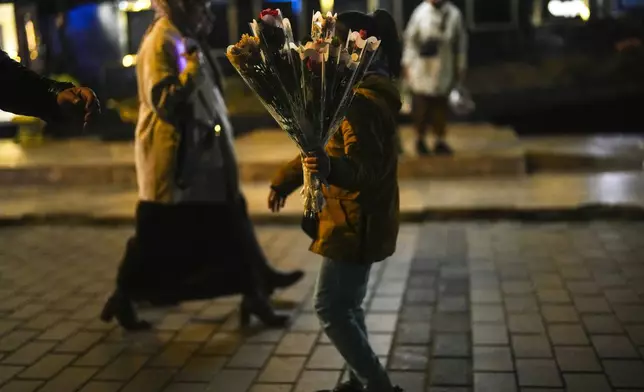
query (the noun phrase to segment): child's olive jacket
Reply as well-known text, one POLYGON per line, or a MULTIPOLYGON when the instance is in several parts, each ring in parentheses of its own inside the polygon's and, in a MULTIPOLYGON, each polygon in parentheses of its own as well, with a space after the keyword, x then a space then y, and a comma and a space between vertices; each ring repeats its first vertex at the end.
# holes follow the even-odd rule
MULTIPOLYGON (((397 174, 398 153, 396 137, 397 118, 401 105, 400 95, 396 86, 389 78, 378 75, 369 75, 356 89, 356 96, 340 129, 330 141, 325 149, 331 160, 330 188, 324 190, 326 203, 319 217, 318 233, 309 249, 313 252, 338 261, 366 263, 382 261, 394 253, 399 229, 399 192, 397 174)), ((280 170, 272 183, 273 190, 287 196, 301 186, 303 181, 301 158, 297 157, 280 170)))

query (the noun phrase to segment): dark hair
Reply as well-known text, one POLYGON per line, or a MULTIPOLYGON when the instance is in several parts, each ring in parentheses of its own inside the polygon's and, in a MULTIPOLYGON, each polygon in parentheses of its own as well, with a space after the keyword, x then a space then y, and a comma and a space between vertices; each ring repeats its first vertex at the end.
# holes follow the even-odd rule
POLYGON ((392 15, 385 10, 380 9, 371 14, 354 11, 345 12, 338 15, 338 23, 336 29, 337 35, 344 39, 347 35, 349 30, 356 31, 365 30, 369 36, 375 36, 382 41, 380 49, 387 60, 388 65, 388 69, 392 77, 399 78, 401 71, 402 45, 396 23, 392 15))

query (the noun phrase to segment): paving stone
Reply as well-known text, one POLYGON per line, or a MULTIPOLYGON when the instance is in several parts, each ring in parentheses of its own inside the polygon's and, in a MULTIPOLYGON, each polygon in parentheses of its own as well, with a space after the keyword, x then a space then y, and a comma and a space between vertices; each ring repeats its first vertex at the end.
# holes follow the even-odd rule
POLYGON ((246 392, 251 386, 257 376, 258 370, 229 369, 225 369, 216 374, 206 390, 209 392, 217 392, 221 391, 232 392, 246 392))
POLYGON ((518 392, 516 377, 513 373, 477 373, 474 374, 474 392, 518 392))
POLYGON ((105 335, 101 333, 95 332, 80 332, 67 339, 55 348, 55 352, 68 353, 81 353, 86 351, 95 344, 101 340, 104 339, 105 335))
POLYGON ((607 360, 602 362, 605 371, 612 385, 618 388, 644 388, 644 362, 637 360, 630 361, 618 360, 607 360))
POLYGON ((283 336, 276 349, 275 354, 282 355, 301 355, 308 356, 318 338, 318 333, 306 333, 290 332, 283 336))
POLYGON ((560 369, 564 372, 600 372, 602 369, 600 364, 594 351, 591 347, 555 347, 555 355, 560 369))
POLYGON ((523 281, 504 281, 502 284, 502 288, 503 292, 507 295, 528 294, 534 292, 534 286, 532 282, 528 280, 523 281))
POLYGON ((56 376, 45 383, 43 387, 38 391, 47 392, 75 391, 88 381, 96 373, 97 369, 93 368, 68 367, 56 376))
POLYGON ((157 367, 177 368, 183 366, 188 360, 197 350, 200 347, 196 344, 180 343, 172 343, 165 348, 162 352, 151 360, 148 364, 148 366, 157 367))
POLYGON ((402 297, 375 297, 371 302, 370 306, 368 308, 370 312, 390 312, 397 311, 400 309, 402 302, 402 297))
POLYGON ((208 387, 208 384, 202 383, 193 383, 173 382, 166 387, 162 392, 205 392, 208 387))
POLYGON ((429 344, 431 340, 430 322, 402 322, 398 324, 395 340, 397 344, 429 344))
POLYGON ((514 370, 514 365, 510 348, 506 346, 500 346, 496 347, 492 346, 475 346, 473 355, 474 363, 474 370, 478 372, 481 371, 485 372, 486 371, 501 372, 505 371, 510 372, 514 370))
POLYGON ((589 333, 610 334, 619 334, 624 332, 623 327, 615 317, 609 314, 605 314, 601 315, 587 315, 582 318, 584 324, 586 328, 589 333))
POLYGON ((150 358, 142 355, 126 354, 125 353, 120 355, 111 363, 95 376, 95 379, 100 380, 107 380, 126 381, 133 377, 144 365, 150 358))
POLYGON ((521 297, 511 297, 505 298, 504 303, 507 313, 518 313, 539 312, 539 306, 536 297, 532 296, 523 296, 521 297))
POLYGON ((555 361, 550 359, 518 359, 516 363, 519 385, 524 386, 549 387, 559 387, 563 386, 555 361))
POLYGON ((125 345, 120 343, 103 343, 95 346, 89 351, 77 360, 75 364, 77 366, 93 366, 100 367, 106 365, 125 350, 125 345))
POLYGON ((395 314, 386 314, 371 314, 366 316, 366 320, 367 330, 374 333, 379 332, 394 332, 396 329, 396 325, 398 317, 397 313, 395 314))
POLYGON ((305 370, 296 384, 293 392, 309 392, 324 389, 332 389, 339 381, 341 372, 339 370, 333 371, 323 371, 305 370))
POLYGON ((547 323, 566 322, 579 322, 579 317, 576 310, 573 306, 563 305, 543 305, 542 308, 542 313, 547 323))
POLYGON ((262 368, 267 361, 269 357, 274 350, 275 346, 267 344, 244 344, 231 359, 227 367, 236 368, 249 368, 258 369, 262 368))
POLYGON ((79 392, 116 392, 120 391, 124 384, 120 382, 96 381, 91 381, 85 385, 79 392))
POLYGON ((586 345, 590 344, 585 332, 580 324, 554 324, 547 327, 551 342, 555 345, 569 345, 573 346, 580 345, 586 345))
POLYGON ((504 345, 510 343, 505 325, 483 324, 473 324, 473 344, 478 345, 504 345))
POLYGON ((406 291, 405 296, 405 304, 432 304, 436 302, 436 297, 437 297, 435 289, 415 289, 411 288, 406 291))
POLYGON ((586 313, 611 313, 612 311, 608 303, 605 298, 597 296, 589 297, 579 296, 575 296, 574 301, 575 307, 579 313, 583 314, 586 313))
POLYGON ((434 357, 468 357, 471 355, 470 350, 470 337, 466 334, 455 334, 439 333, 434 336, 433 347, 433 353, 434 357))
POLYGON ((37 333, 33 331, 19 330, 15 330, 8 333, 0 339, 0 352, 11 352, 17 349, 25 343, 33 338, 37 333))
POLYGON ((190 324, 184 327, 177 335, 174 339, 175 342, 190 343, 199 343, 204 342, 210 339, 213 334, 218 327, 217 325, 213 324, 208 324, 196 323, 194 324, 190 324))
POLYGON ((306 360, 306 357, 293 357, 273 356, 271 358, 263 371, 260 375, 258 381, 265 383, 292 383, 296 382, 306 360))
POLYGON ((432 306, 424 305, 405 305, 402 307, 402 311, 399 318, 400 321, 405 322, 423 321, 428 322, 432 320, 432 316, 434 312, 434 308, 432 306))
POLYGON ((587 295, 595 295, 600 293, 600 289, 598 285, 593 281, 569 281, 566 283, 569 291, 574 294, 587 295))
POLYGON ((631 339, 636 345, 640 346, 644 346, 644 325, 627 325, 625 327, 631 339))
POLYGON ((431 364, 431 385, 472 385, 472 364, 470 360, 466 359, 434 359, 431 364))
POLYGON ((344 360, 335 347, 328 345, 319 345, 314 348, 313 353, 306 365, 306 369, 317 370, 341 370, 344 366, 344 360))
POLYGON ((32 330, 37 330, 44 331, 64 318, 64 313, 58 312, 52 312, 49 311, 42 313, 33 318, 28 322, 22 325, 21 324, 21 328, 32 330))
POLYGON ((52 377, 69 364, 76 358, 74 355, 64 354, 50 354, 43 357, 20 374, 20 378, 35 379, 47 379, 52 377))
POLYGON ((448 332, 453 333, 466 332, 470 332, 471 328, 471 324, 469 312, 457 313, 445 313, 441 312, 434 315, 431 325, 435 332, 448 332))
POLYGON ((628 305, 613 305, 613 308, 617 317, 621 322, 626 323, 644 323, 644 306, 628 305))
POLYGON ((628 338, 624 335, 596 335, 591 336, 591 340, 600 358, 639 358, 639 354, 628 338))
POLYGON ((242 338, 240 334, 236 333, 222 332, 217 332, 201 349, 201 353, 209 355, 230 355, 234 354, 242 343, 242 338))
POLYGON ((172 378, 174 372, 163 369, 143 369, 130 381, 124 387, 121 392, 139 392, 144 390, 152 392, 157 391, 162 391, 172 378))
POLYGON ((79 322, 71 321, 64 321, 54 325, 48 329, 43 332, 38 338, 40 340, 55 340, 60 341, 66 339, 72 335, 81 328, 83 324, 79 322))
POLYGON ((9 380, 24 369, 24 367, 20 366, 0 365, 0 385, 9 380))
POLYGON ((548 304, 566 304, 571 302, 571 299, 566 290, 562 289, 543 289, 537 291, 537 295, 541 303, 548 304))
POLYGON ((472 308, 472 322, 497 322, 501 323, 505 321, 505 314, 504 309, 502 305, 474 305, 472 308))
POLYGON ((607 380, 605 375, 601 374, 564 374, 564 378, 566 386, 566 391, 571 392, 611 392, 613 391, 607 380))
POLYGON ((545 328, 540 314, 536 313, 528 313, 526 314, 510 314, 508 317, 508 328, 511 333, 537 333, 537 334, 545 332, 545 328))
POLYGON ((13 380, 1 387, 0 388, 0 392, 32 392, 37 390, 44 383, 43 381, 23 380, 13 380))
POLYGON ((393 383, 402 387, 406 391, 421 391, 424 389, 427 379, 425 373, 421 372, 398 372, 394 371, 389 374, 391 379, 393 383))
POLYGON ((227 357, 209 356, 197 356, 191 358, 175 377, 175 381, 198 382, 210 382, 216 373, 222 369, 228 359, 227 357))
POLYGON ((471 290, 471 300, 473 304, 498 304, 502 303, 502 298, 500 290, 471 290))
POLYGON ((304 332, 317 332, 321 329, 319 320, 316 315, 312 314, 303 313, 296 317, 293 321, 290 329, 293 331, 304 332))
POLYGON ((288 384, 257 384, 250 388, 250 392, 291 392, 294 385, 288 384))
POLYGON ((552 352, 548 338, 544 335, 512 335, 512 345, 514 352, 516 358, 552 358, 552 352))
POLYGON ((32 342, 26 344, 3 360, 3 363, 7 364, 22 365, 30 365, 34 363, 53 348, 55 344, 47 342, 32 342))
POLYGON ((408 370, 423 371, 428 367, 430 354, 428 347, 422 346, 394 346, 388 365, 389 369, 408 371, 408 370))

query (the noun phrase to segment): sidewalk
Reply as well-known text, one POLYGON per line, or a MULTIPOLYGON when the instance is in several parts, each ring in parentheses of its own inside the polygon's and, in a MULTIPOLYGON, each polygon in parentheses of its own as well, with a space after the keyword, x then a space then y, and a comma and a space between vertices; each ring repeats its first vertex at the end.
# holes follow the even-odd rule
MULTIPOLYGON (((613 171, 641 171, 644 158, 644 138, 634 136, 580 137, 547 137, 519 139, 512 130, 481 124, 454 124, 450 132, 449 140, 456 150, 454 157, 417 157, 414 153, 414 134, 410 127, 401 127, 401 136, 406 153, 400 160, 399 177, 404 180, 480 177, 522 177, 529 173, 585 172, 594 173, 613 171)), ((6 141, 0 142, 0 186, 35 185, 95 186, 112 185, 134 185, 136 181, 134 170, 132 143, 118 142, 111 143, 88 140, 73 140, 61 142, 51 142, 40 145, 19 145, 6 141)), ((242 182, 268 182, 278 169, 286 162, 297 156, 297 150, 284 132, 277 130, 259 130, 235 140, 242 182)))
MULTIPOLYGON (((493 179, 409 180, 401 182, 401 220, 408 222, 417 222, 430 219, 548 219, 556 220, 601 218, 644 219, 644 173, 605 173, 588 175, 580 174, 545 174, 517 178, 493 179)), ((103 186, 99 187, 13 187, 4 189, 0 196, 0 222, 7 224, 34 222, 127 223, 132 222, 137 195, 134 187, 103 186)), ((242 184, 252 217, 257 223, 299 223, 302 213, 301 199, 297 193, 289 199, 285 208, 280 214, 271 214, 267 209, 268 184, 255 182, 242 184)))
MULTIPOLYGON (((410 392, 632 392, 644 390, 644 242, 642 222, 596 222, 587 224, 441 223, 403 226, 395 256, 373 267, 365 306, 370 337, 375 351, 389 370, 394 381, 410 392)), ((312 307, 312 293, 320 258, 306 251, 307 239, 298 228, 264 227, 258 229, 259 238, 272 263, 283 269, 302 268, 308 273, 302 282, 276 296, 293 318, 293 324, 284 330, 266 330, 256 326, 244 331, 238 329, 237 297, 181 304, 174 308, 144 310, 141 315, 155 324, 153 332, 126 334, 114 324, 104 324, 96 318, 112 288, 118 262, 131 227, 27 227, 0 228, 0 392, 311 392, 332 387, 347 374, 343 361, 324 335, 312 307)))

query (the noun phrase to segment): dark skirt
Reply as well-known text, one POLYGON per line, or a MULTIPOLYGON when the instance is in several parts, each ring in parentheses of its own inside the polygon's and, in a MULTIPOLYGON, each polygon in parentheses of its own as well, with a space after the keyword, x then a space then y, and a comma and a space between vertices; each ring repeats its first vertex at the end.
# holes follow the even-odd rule
POLYGON ((137 207, 135 238, 129 239, 125 256, 120 269, 117 281, 118 287, 132 299, 166 302, 208 299, 247 292, 253 288, 253 266, 248 255, 243 252, 248 238, 246 231, 250 222, 247 217, 245 204, 242 199, 241 203, 168 205, 140 201, 137 207))

